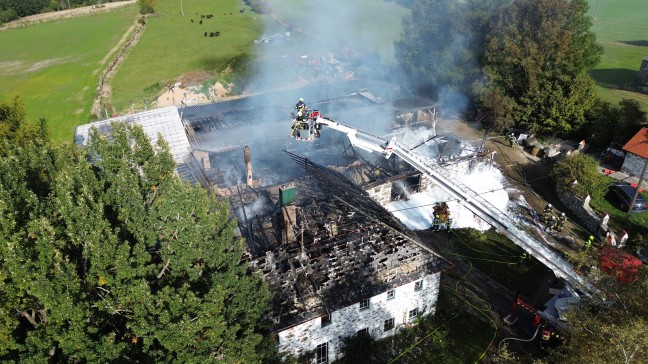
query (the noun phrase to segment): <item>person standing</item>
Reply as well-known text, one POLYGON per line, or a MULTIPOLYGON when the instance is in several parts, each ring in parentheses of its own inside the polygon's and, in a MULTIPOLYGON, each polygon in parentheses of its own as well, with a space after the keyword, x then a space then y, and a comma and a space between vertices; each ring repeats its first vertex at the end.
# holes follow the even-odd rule
POLYGON ((305 111, 306 107, 306 105, 303 98, 300 98, 298 102, 296 103, 295 108, 296 110, 301 111, 299 110, 305 111))
POLYGON ((557 230, 559 232, 561 232, 567 219, 567 218, 564 212, 563 211, 558 219, 557 230))
POLYGON ((438 214, 436 214, 434 215, 433 224, 433 231, 437 232, 438 230, 439 232, 441 222, 440 218, 438 214))

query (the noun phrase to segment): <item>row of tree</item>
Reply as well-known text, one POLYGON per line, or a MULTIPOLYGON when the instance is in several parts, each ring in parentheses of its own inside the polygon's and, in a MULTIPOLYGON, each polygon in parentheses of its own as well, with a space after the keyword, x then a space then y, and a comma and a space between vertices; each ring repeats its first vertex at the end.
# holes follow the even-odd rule
POLYGON ((197 362, 256 363, 274 355, 264 318, 269 308, 270 294, 260 278, 242 261, 243 241, 234 235, 234 226, 227 204, 202 189, 183 182, 174 174, 175 164, 164 140, 151 143, 140 128, 114 124, 110 139, 92 130, 89 143, 84 150, 65 144, 55 144, 49 140, 44 122, 33 124, 25 122, 25 113, 19 99, 0 104, 0 361, 101 362, 197 362))
POLYGON ((468 0, 460 2, 449 0, 415 0, 410 15, 403 20, 403 32, 400 40, 395 43, 396 56, 415 87, 433 96, 448 89, 471 96, 473 108, 485 127, 502 130, 514 126, 536 133, 564 136, 595 134, 599 143, 606 144, 611 140, 625 142, 627 136, 637 131, 639 126, 646 123, 646 116, 635 101, 624 101, 617 106, 598 101, 590 73, 599 61, 603 50, 592 33, 587 0, 468 0), (628 117, 623 123, 631 129, 620 130, 609 113, 620 110, 628 117), (606 130, 616 130, 612 135, 606 130))
POLYGON ((117 2, 126 0, 0 0, 0 24, 21 18, 27 16, 47 12, 65 10, 76 7, 84 6, 97 5, 102 3, 117 2))

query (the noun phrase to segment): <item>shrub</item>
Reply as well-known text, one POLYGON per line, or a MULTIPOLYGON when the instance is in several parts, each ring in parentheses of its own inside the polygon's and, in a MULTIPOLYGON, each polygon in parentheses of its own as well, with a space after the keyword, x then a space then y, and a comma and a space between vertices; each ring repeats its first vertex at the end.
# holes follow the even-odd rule
POLYGON ((581 196, 588 194, 594 198, 601 198, 606 192, 607 182, 604 176, 598 172, 598 161, 591 156, 582 153, 566 158, 556 164, 552 170, 551 173, 557 188, 563 190, 570 190, 581 196), (577 184, 573 184, 574 180, 576 180, 577 184))
POLYGON ((143 15, 147 14, 151 14, 155 12, 155 4, 156 6, 155 0, 138 0, 138 4, 140 8, 139 12, 143 15))

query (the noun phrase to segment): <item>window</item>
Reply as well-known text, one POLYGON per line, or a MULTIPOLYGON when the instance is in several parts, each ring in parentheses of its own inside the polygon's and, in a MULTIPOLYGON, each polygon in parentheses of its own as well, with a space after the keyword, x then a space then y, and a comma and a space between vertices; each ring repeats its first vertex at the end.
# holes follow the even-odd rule
POLYGON ((319 364, 324 364, 328 363, 328 343, 325 343, 318 345, 316 349, 316 363, 319 364))
POLYGON ((384 325, 384 331, 388 331, 394 328, 394 318, 389 318, 391 319, 385 320, 384 325))
POLYGON ((369 335, 369 331, 368 328, 364 328, 362 329, 357 332, 357 336, 362 336, 369 335))
POLYGON ((395 298, 395 290, 392 289, 392 290, 387 291, 387 300, 390 300, 395 298))
POLYGON ((329 315, 328 313, 321 317, 321 327, 324 327, 330 325, 332 322, 330 314, 329 315))
POLYGON ((414 309, 409 311, 408 320, 410 320, 410 321, 414 319, 418 316, 418 308, 416 308, 414 309))
POLYGON ((423 289, 423 281, 421 280, 415 282, 414 291, 419 291, 423 289))
POLYGON ((362 299, 359 304, 360 310, 365 310, 369 308, 369 299, 362 299))

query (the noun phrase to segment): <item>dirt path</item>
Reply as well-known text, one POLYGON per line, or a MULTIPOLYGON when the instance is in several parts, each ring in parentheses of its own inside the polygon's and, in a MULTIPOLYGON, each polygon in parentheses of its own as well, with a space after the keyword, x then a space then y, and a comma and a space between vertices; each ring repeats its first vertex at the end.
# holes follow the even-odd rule
POLYGON ((111 104, 112 89, 110 82, 125 59, 128 53, 138 42, 145 28, 145 24, 140 24, 136 19, 134 24, 128 29, 117 44, 111 49, 100 63, 104 64, 107 59, 112 55, 114 55, 112 60, 100 76, 96 92, 96 97, 92 106, 91 113, 99 115, 102 104, 111 104))
POLYGON ((60 11, 38 14, 29 16, 4 24, 0 28, 1 30, 11 29, 31 25, 54 20, 84 16, 90 14, 107 12, 117 8, 135 4, 137 0, 127 0, 127 1, 107 3, 100 6, 89 6, 60 11))

